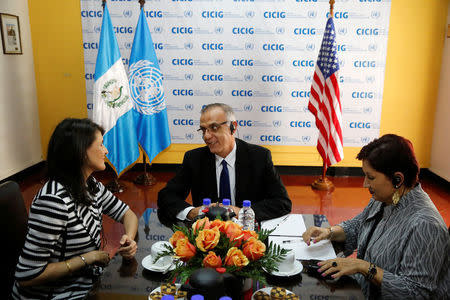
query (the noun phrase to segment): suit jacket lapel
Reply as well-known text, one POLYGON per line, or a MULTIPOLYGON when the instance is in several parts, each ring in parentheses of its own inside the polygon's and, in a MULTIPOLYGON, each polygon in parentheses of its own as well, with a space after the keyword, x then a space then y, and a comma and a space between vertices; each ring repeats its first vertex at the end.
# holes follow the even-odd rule
POLYGON ((218 197, 217 185, 216 172, 215 159, 215 155, 210 152, 207 148, 208 153, 205 164, 205 172, 203 178, 205 191, 205 195, 207 195, 212 198, 211 201, 216 201, 218 197))
POLYGON ((246 144, 242 141, 236 138, 236 145, 237 147, 236 151, 235 174, 235 179, 236 181, 235 186, 236 190, 235 201, 236 206, 241 207, 243 202, 244 192, 247 185, 247 180, 251 174, 249 174, 249 168, 247 167, 248 161, 248 154, 246 144))

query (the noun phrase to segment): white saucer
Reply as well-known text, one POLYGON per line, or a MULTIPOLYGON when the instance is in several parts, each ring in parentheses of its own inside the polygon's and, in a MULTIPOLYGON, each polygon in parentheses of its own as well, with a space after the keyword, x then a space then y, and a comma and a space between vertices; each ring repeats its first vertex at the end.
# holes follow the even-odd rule
POLYGON ((146 269, 155 272, 162 272, 171 271, 175 269, 175 263, 172 259, 172 263, 163 266, 155 265, 153 262, 154 259, 151 254, 147 256, 142 260, 142 266, 146 269))
MULTIPOLYGON (((264 287, 266 288, 262 288, 258 290, 253 293, 251 300, 255 300, 254 296, 258 291, 262 291, 269 295, 270 297, 272 287, 264 287)), ((294 293, 289 290, 285 289, 286 291, 286 295, 292 294, 294 293)))
MULTIPOLYGON (((152 300, 150 296, 150 294, 157 292, 161 292, 161 288, 160 286, 158 287, 151 291, 151 292, 148 296, 148 300, 152 300)), ((175 285, 177 289, 177 292, 178 290, 181 286, 181 284, 175 283, 175 285)), ((180 300, 184 300, 187 298, 177 298, 180 300)))
POLYGON ((294 264, 292 270, 287 272, 275 271, 268 273, 274 276, 284 277, 288 277, 293 276, 298 274, 303 270, 303 266, 300 261, 294 260, 294 264))

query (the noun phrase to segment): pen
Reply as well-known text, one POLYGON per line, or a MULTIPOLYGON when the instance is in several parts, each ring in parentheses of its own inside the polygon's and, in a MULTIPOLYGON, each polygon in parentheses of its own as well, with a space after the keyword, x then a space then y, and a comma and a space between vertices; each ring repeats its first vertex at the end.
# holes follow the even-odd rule
POLYGON ((294 240, 284 240, 282 241, 283 245, 285 243, 295 243, 302 242, 303 240, 300 236, 298 239, 294 240))

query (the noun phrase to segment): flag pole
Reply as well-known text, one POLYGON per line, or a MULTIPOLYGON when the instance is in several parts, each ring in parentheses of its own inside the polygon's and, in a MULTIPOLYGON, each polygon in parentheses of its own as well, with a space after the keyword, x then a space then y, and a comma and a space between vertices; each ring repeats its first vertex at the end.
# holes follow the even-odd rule
MULTIPOLYGON (((326 173, 327 169, 326 161, 322 158, 323 162, 322 177, 314 181, 311 185, 313 189, 324 191, 330 191, 334 190, 334 184, 326 177, 326 173)), ((330 17, 333 18, 334 6, 335 0, 331 0, 329 1, 330 7, 330 17)))
MULTIPOLYGON (((146 157, 145 152, 141 149, 142 150, 143 160, 144 169, 143 174, 138 175, 135 179, 133 183, 146 186, 150 186, 156 184, 156 178, 150 174, 147 173, 147 168, 146 157)), ((143 8, 145 4, 145 0, 138 0, 141 9, 143 8)))

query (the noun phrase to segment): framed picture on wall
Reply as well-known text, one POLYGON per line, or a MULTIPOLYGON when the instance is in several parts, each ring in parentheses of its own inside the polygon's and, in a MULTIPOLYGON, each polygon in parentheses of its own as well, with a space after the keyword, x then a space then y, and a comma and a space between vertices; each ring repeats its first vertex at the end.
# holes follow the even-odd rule
POLYGON ((19 18, 18 16, 8 14, 0 13, 0 20, 3 51, 4 54, 22 54, 22 48, 20 31, 19 18))

